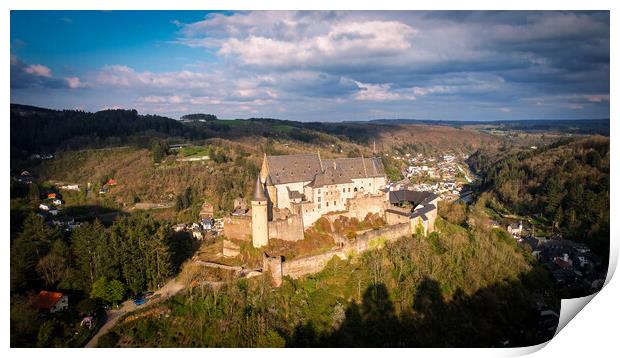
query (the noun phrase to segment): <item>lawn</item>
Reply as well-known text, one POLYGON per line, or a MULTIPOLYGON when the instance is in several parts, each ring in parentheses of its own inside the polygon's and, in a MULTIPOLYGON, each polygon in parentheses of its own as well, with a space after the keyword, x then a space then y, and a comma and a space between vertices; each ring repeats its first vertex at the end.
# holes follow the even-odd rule
POLYGON ((206 147, 200 146, 191 146, 189 147, 183 147, 181 150, 181 155, 184 157, 200 156, 204 156, 208 155, 208 151, 206 147))

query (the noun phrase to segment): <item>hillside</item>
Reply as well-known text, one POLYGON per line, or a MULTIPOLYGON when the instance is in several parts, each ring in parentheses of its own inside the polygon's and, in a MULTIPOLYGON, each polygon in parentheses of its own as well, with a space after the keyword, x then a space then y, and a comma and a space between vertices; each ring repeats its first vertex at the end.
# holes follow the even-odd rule
POLYGON ((454 149, 458 147, 478 148, 486 143, 497 141, 496 137, 473 130, 437 125, 418 125, 380 124, 369 122, 345 122, 335 123, 301 122, 263 118, 238 119, 232 120, 186 121, 181 122, 165 117, 139 114, 134 110, 105 110, 94 113, 71 110, 60 111, 21 105, 11 104, 11 135, 12 157, 19 158, 35 153, 129 145, 144 148, 151 148, 154 141, 165 140, 172 143, 213 138, 221 138, 236 141, 257 137, 268 138, 278 141, 289 141, 325 147, 327 146, 342 147, 344 142, 351 142, 371 148, 374 143, 378 150, 387 150, 395 145, 410 143, 442 149, 454 149), (29 133, 26 138, 21 133, 29 133))
MULTIPOLYGON (((205 287, 191 290, 169 301, 129 316, 104 339, 107 344, 128 347, 395 347, 455 346, 463 347, 532 345, 549 338, 538 334, 537 303, 554 306, 558 303, 552 295, 542 302, 540 293, 550 288, 546 274, 526 259, 513 240, 501 229, 467 228, 439 219, 437 232, 427 238, 414 236, 387 244, 382 248, 343 261, 335 259, 320 273, 296 280, 287 279, 281 288, 274 288, 263 278, 228 282, 216 289, 205 287)), ((469 215, 476 220, 484 220, 484 211, 474 208, 469 215)))
POLYGON ((482 189, 491 192, 508 211, 537 218, 541 225, 547 225, 554 231, 561 234, 568 239, 585 242, 602 257, 607 258, 609 250, 610 166, 610 143, 607 137, 595 136, 591 137, 563 140, 541 148, 525 150, 501 147, 482 149, 473 154, 468 161, 472 168, 483 177, 482 189))

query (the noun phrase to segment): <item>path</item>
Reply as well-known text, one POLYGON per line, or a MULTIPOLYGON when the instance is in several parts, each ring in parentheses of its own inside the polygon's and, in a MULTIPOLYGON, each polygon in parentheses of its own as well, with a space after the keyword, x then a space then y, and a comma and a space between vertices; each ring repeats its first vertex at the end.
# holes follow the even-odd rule
POLYGON ((160 294, 158 298, 147 301, 145 304, 138 306, 132 300, 128 300, 122 303, 118 309, 107 311, 107 321, 84 347, 91 348, 97 347, 98 339, 113 328, 121 317, 125 316, 126 314, 164 300, 174 295, 183 289, 183 285, 178 283, 173 279, 168 282, 168 283, 158 290, 154 292, 154 295, 160 294))

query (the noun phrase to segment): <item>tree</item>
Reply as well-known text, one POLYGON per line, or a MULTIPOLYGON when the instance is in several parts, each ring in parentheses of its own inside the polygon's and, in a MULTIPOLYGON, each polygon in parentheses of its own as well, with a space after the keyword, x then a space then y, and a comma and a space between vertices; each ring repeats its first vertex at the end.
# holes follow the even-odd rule
POLYGON ((36 267, 36 269, 39 274, 43 279, 45 283, 48 287, 51 287, 60 281, 67 269, 67 265, 64 257, 63 257, 53 252, 45 256, 40 259, 36 267))
POLYGON ((37 184, 33 182, 34 183, 29 184, 28 189, 28 196, 31 201, 38 201, 40 198, 40 193, 39 188, 37 184))
POLYGON ((77 266, 83 286, 84 290, 89 291, 91 286, 99 277, 104 276, 110 278, 118 278, 117 257, 114 253, 116 249, 112 244, 109 239, 104 226, 98 220, 91 224, 89 223, 77 228, 72 232, 71 239, 71 247, 77 266))
POLYGON ((109 282, 105 277, 101 277, 93 283, 90 295, 91 298, 96 299, 100 299, 111 304, 116 305, 124 299, 126 289, 124 285, 119 281, 115 279, 109 282))
POLYGON ((176 210, 179 211, 188 208, 192 205, 193 199, 193 192, 191 187, 187 187, 183 192, 181 195, 177 196, 176 202, 175 205, 176 210))
POLYGON ((213 121, 218 119, 216 115, 210 114, 197 113, 195 114, 189 114, 181 116, 182 121, 183 120, 200 120, 213 121))
POLYGON ((158 163, 162 161, 163 158, 167 155, 168 149, 167 145, 164 143, 158 141, 153 145, 151 150, 154 162, 158 163))
POLYGON ((11 288, 26 288, 31 287, 36 278, 36 268, 39 260, 49 252, 53 243, 63 238, 60 232, 56 227, 50 227, 44 223, 43 219, 35 214, 31 214, 25 219, 22 230, 18 235, 11 248, 11 253, 10 257, 11 263, 11 288))

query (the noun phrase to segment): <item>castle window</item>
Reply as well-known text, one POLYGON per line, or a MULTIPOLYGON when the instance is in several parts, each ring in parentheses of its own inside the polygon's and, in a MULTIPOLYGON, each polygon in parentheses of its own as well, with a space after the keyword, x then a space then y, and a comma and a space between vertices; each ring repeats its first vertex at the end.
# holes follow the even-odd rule
POLYGON ((349 193, 351 188, 349 186, 348 191, 349 193))
POLYGON ((329 207, 329 202, 326 202, 326 207, 329 207))
POLYGON ((358 189, 356 186, 354 189, 354 192, 357 192, 358 190, 358 189))
POLYGON ((321 204, 318 204, 318 209, 321 209, 321 204))
POLYGON ((333 205, 336 206, 336 201, 335 202, 334 200, 333 205))
POLYGON ((317 200, 320 204, 321 200, 321 197, 317 197, 317 200))

